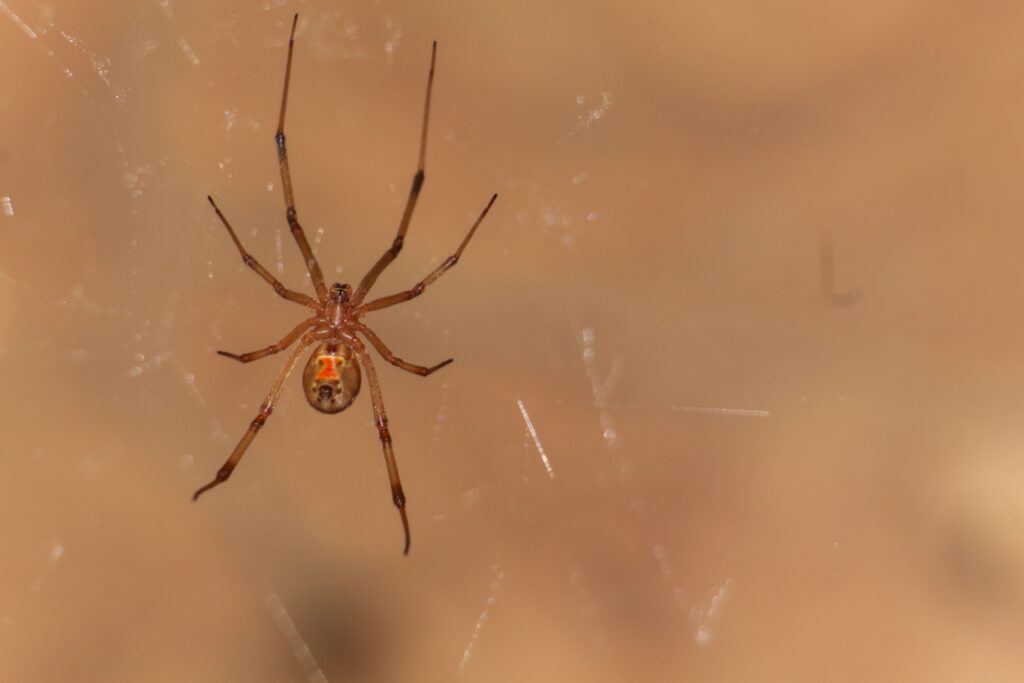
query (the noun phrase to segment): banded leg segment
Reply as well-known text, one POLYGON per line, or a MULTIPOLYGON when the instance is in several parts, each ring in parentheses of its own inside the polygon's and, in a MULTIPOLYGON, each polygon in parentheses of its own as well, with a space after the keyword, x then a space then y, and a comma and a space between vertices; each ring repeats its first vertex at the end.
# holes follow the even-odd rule
POLYGON ((304 305, 317 310, 317 305, 315 300, 305 294, 288 289, 247 252, 228 221, 211 196, 208 196, 208 200, 238 249, 244 263, 253 270, 272 286, 277 294, 287 300, 304 305))
POLYGON ((384 359, 388 362, 398 367, 411 373, 425 377, 453 362, 454 358, 450 358, 430 367, 416 365, 405 361, 395 356, 377 335, 369 328, 362 324, 358 324, 356 327, 371 343, 384 359))
POLYGON ((198 489, 193 496, 193 501, 197 500, 202 493, 228 480, 231 474, 246 451, 272 412, 279 398, 285 382, 304 352, 311 346, 314 341, 313 337, 308 336, 303 339, 302 343, 293 350, 286 364, 278 376, 271 390, 251 424, 226 461, 218 471, 212 481, 198 489))
POLYGON ((284 195, 287 207, 286 216, 293 236, 301 252, 308 271, 319 298, 323 301, 327 301, 327 290, 320 267, 298 220, 296 210, 286 146, 284 126, 293 55, 295 33, 299 14, 295 14, 290 34, 286 69, 278 127, 275 136, 284 195))
POLYGON ((217 354, 237 360, 243 363, 251 362, 279 352, 287 348, 308 329, 313 326, 317 319, 314 317, 302 322, 277 343, 256 351, 240 354, 236 354, 218 349, 217 354))
POLYGON ((435 68, 437 41, 432 44, 431 62, 428 77, 421 133, 417 171, 414 175, 409 195, 400 222, 396 236, 390 246, 361 280, 354 293, 354 304, 359 305, 380 275, 395 259, 402 249, 409 224, 425 179, 425 152, 433 81, 435 68))
POLYGON ((470 240, 496 200, 498 194, 494 194, 485 207, 454 254, 450 256, 439 266, 413 288, 409 290, 377 299, 365 304, 360 307, 360 312, 364 313, 389 307, 417 297, 431 284, 456 264, 470 240))
POLYGON ((370 390, 376 425, 378 429, 388 472, 393 501, 400 514, 405 536, 404 554, 408 555, 411 541, 410 530, 406 510, 406 500, 402 487, 388 427, 388 421, 375 368, 372 361, 363 344, 357 340, 353 347, 366 373, 370 390))

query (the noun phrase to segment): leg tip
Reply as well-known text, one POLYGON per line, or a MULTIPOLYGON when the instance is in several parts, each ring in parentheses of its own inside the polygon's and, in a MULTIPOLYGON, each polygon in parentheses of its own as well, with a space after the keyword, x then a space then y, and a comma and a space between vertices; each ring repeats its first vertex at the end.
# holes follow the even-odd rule
POLYGON ((405 544, 403 554, 403 556, 408 556, 411 543, 411 536, 406 512, 403 505, 399 509, 405 536, 405 544))
POLYGON ((192 499, 193 503, 197 501, 201 495, 210 489, 222 483, 228 478, 226 477, 222 478, 220 472, 218 472, 218 476, 212 481, 201 487, 193 494, 192 499))
POLYGON ((449 358, 428 369, 421 375, 426 377, 441 369, 446 366, 450 364, 454 361, 454 358, 449 358))

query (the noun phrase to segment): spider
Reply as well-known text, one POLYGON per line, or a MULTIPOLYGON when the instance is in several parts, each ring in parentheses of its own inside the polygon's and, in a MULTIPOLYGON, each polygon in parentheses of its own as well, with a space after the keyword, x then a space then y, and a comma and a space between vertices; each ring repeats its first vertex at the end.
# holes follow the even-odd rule
POLYGON ((306 350, 315 345, 302 374, 302 385, 307 401, 316 410, 329 414, 341 412, 355 401, 361 386, 360 364, 364 368, 369 386, 374 416, 388 472, 393 501, 399 512, 405 536, 404 554, 408 554, 411 540, 406 505, 376 370, 361 337, 365 338, 386 361, 406 371, 426 377, 452 362, 450 358, 430 367, 413 364, 398 358, 362 320, 366 314, 408 301, 416 297, 457 263, 463 251, 497 198, 496 194, 491 197, 455 252, 411 289, 367 301, 366 297, 380 275, 395 259, 401 250, 423 184, 426 143, 437 43, 433 42, 420 139, 418 164, 396 235, 391 245, 362 278, 354 289, 348 284, 334 283, 328 287, 297 217, 286 147, 284 125, 298 14, 295 14, 291 29, 279 119, 275 138, 286 208, 286 218, 305 263, 317 297, 288 289, 246 251, 229 222, 212 197, 207 198, 238 250, 244 263, 269 284, 280 297, 312 309, 313 315, 299 324, 278 342, 259 350, 241 354, 217 351, 221 355, 246 363, 284 351, 298 341, 249 427, 212 481, 198 489, 193 496, 194 502, 203 493, 227 480, 273 411, 286 381, 306 350))

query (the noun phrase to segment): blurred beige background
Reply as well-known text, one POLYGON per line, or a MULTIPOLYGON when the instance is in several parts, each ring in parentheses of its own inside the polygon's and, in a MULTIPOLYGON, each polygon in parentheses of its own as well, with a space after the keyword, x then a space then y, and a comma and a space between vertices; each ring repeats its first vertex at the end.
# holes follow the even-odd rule
POLYGON ((0 540, 0 681, 1020 681, 1024 675, 1024 459, 1024 278, 1020 278, 1024 208, 1024 7, 1008 3, 638 2, 413 3, 395 0, 150 2, 0 0, 0 540), (310 287, 285 224, 273 143, 290 15, 300 16, 287 131, 299 211, 329 278, 356 281, 391 240, 413 169, 430 40, 440 41, 425 189, 403 254, 378 284, 381 294, 411 286, 452 251, 491 192, 501 197, 459 265, 419 300, 370 318, 376 330, 402 358, 426 365, 454 355, 457 363, 424 381, 378 362, 413 526, 412 554, 405 559, 367 394, 333 418, 311 411, 292 378, 280 405, 230 481, 192 505, 189 495, 219 467, 261 403, 284 358, 239 365, 213 352, 254 350, 276 340, 303 316, 246 269, 204 198, 214 194, 251 252, 294 288, 310 287), (836 289, 864 292, 857 306, 826 305, 818 248, 833 240, 836 289))

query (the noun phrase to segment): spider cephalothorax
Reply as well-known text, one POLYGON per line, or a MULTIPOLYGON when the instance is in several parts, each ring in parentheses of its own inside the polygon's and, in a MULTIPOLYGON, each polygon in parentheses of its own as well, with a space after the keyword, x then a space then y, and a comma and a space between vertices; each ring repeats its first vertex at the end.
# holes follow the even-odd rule
POLYGON ((330 298, 333 303, 343 304, 347 300, 351 290, 351 286, 347 284, 335 283, 330 287, 330 298))
POLYGON ((429 367, 409 363, 395 356, 373 331, 360 321, 367 313, 396 305, 416 297, 454 265, 496 199, 494 194, 456 251, 413 288, 366 302, 366 296, 378 278, 401 250, 424 178, 426 135, 437 45, 433 45, 420 141, 418 166, 396 236, 391 245, 353 289, 347 284, 334 283, 328 288, 317 260, 297 219, 284 132, 284 122, 298 14, 292 24, 278 127, 275 136, 286 206, 286 219, 307 267, 317 297, 288 289, 246 251, 229 223, 212 198, 208 199, 241 255, 244 263, 271 285, 280 297, 312 309, 314 315, 299 324, 278 342, 260 350, 242 354, 218 351, 222 355, 244 362, 250 362, 282 351, 298 341, 258 413, 233 451, 213 480, 196 491, 192 499, 228 479, 241 458, 271 414, 287 378, 308 348, 316 344, 302 374, 304 394, 312 407, 327 414, 339 413, 353 403, 359 392, 361 383, 360 365, 365 370, 375 419, 387 466, 393 501, 400 513, 405 535, 405 554, 409 552, 410 538, 405 496, 401 485, 386 414, 374 365, 361 338, 365 338, 386 361, 406 371, 426 376, 451 363, 450 359, 429 367))

